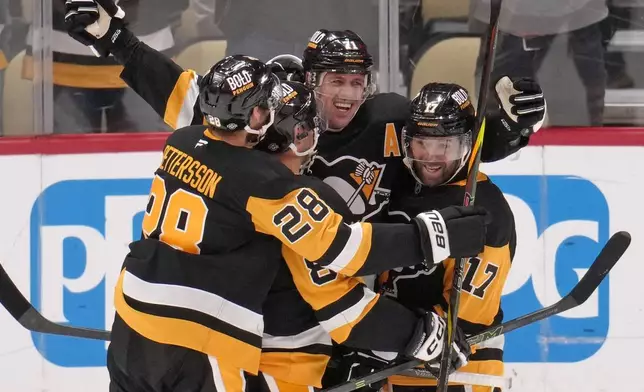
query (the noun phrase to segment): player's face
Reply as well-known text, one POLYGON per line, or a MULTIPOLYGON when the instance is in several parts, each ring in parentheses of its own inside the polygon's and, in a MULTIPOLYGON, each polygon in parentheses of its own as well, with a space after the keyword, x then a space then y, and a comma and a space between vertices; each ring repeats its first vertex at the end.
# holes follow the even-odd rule
POLYGON ((412 137, 405 141, 408 146, 408 156, 413 159, 413 165, 415 173, 424 185, 429 186, 436 186, 444 183, 450 179, 460 167, 463 158, 469 151, 468 143, 470 139, 463 134, 462 136, 451 136, 441 137, 419 136, 412 137))
POLYGON ((322 117, 328 122, 329 130, 334 130, 339 131, 346 127, 353 118, 364 101, 366 86, 366 78, 364 74, 346 74, 327 72, 323 74, 321 83, 316 89, 316 96, 322 109, 322 117))

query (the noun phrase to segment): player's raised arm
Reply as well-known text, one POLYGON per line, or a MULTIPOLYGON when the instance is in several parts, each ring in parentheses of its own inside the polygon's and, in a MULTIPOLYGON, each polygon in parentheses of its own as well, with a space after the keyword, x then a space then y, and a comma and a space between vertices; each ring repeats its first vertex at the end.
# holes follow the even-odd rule
POLYGON ((142 42, 126 27, 125 12, 110 0, 102 0, 97 3, 91 0, 83 1, 66 2, 66 12, 65 23, 69 35, 78 41, 93 48, 97 54, 106 57, 111 53, 124 68, 120 77, 159 114, 169 126, 175 129, 190 125, 203 124, 203 117, 198 107, 198 75, 192 70, 184 70, 170 58, 142 42))
POLYGON ((257 231, 272 235, 306 259, 338 273, 349 276, 363 276, 382 272, 398 267, 414 265, 425 262, 433 265, 449 257, 467 257, 477 255, 484 247, 486 227, 491 221, 485 209, 478 207, 451 207, 438 211, 423 212, 413 219, 413 224, 375 224, 360 222, 348 224, 336 213, 311 189, 300 187, 295 177, 277 179, 259 186, 255 195, 249 198, 246 206, 257 231))

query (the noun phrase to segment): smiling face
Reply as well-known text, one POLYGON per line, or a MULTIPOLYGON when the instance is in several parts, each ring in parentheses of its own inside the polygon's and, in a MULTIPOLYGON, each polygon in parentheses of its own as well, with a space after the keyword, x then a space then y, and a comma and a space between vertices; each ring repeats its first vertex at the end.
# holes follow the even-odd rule
POLYGON ((322 111, 321 115, 328 123, 329 131, 340 131, 348 125, 355 115, 365 99, 366 85, 366 76, 363 74, 348 74, 329 72, 325 72, 322 77, 322 81, 316 89, 316 96, 322 111))
POLYGON ((436 136, 417 135, 410 137, 405 137, 406 155, 413 163, 413 171, 424 186, 435 186, 440 185, 451 179, 462 166, 464 158, 468 156, 470 150, 471 138, 470 133, 456 136, 436 136))

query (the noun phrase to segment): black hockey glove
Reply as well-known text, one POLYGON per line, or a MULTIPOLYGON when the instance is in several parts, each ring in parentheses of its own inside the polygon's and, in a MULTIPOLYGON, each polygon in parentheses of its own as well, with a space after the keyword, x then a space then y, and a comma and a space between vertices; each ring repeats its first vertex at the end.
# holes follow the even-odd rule
MULTIPOLYGON (((530 78, 519 78, 511 79, 507 76, 503 76, 495 85, 496 98, 501 108, 501 123, 509 133, 513 134, 515 139, 519 139, 520 136, 524 137, 528 137, 539 130, 543 124, 545 118, 546 108, 546 102, 540 85, 534 80, 530 78)), ((509 140, 513 138, 506 138, 509 140)))
MULTIPOLYGON (((377 355, 376 353, 367 351, 356 351, 345 355, 343 359, 348 369, 348 373, 345 381, 351 380, 352 378, 363 377, 380 370, 392 363, 390 361, 377 355)), ((363 392, 376 391, 383 387, 387 380, 382 380, 368 385, 358 390, 363 392)))
POLYGON ((448 258, 471 257, 476 256, 483 251, 486 240, 486 227, 492 222, 492 218, 485 208, 478 206, 463 207, 459 206, 451 206, 438 211, 434 210, 418 214, 412 221, 416 224, 419 230, 421 244, 425 257, 425 262, 430 268, 448 258))
POLYGON ((98 21, 99 16, 98 5, 93 0, 66 0, 65 7, 65 26, 68 33, 72 38, 86 46, 91 46, 94 44, 95 38, 85 30, 89 26, 98 21))
POLYGON ((91 46, 97 56, 104 57, 109 56, 112 47, 117 44, 117 40, 124 40, 131 34, 126 28, 125 15, 124 11, 111 0, 101 0, 97 1, 85 0, 66 0, 66 10, 65 23, 68 34, 73 38, 85 45, 91 46))
MULTIPOLYGON (((434 375, 438 375, 441 355, 444 348, 444 335, 447 331, 446 322, 437 314, 433 312, 427 312, 421 318, 409 343, 406 350, 407 355, 422 361, 426 362, 426 368, 431 371, 434 375)), ((471 355, 471 348, 466 339, 464 334, 460 328, 456 325, 456 334, 452 347, 449 374, 467 364, 469 356, 471 355)))

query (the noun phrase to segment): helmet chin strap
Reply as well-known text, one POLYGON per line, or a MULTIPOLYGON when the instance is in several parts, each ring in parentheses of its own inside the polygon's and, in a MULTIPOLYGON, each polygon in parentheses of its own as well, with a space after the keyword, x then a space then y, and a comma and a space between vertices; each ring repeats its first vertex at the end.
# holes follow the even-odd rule
POLYGON ((317 150, 313 150, 308 156, 307 159, 302 162, 300 166, 300 174, 306 174, 307 172, 313 164, 314 160, 317 155, 317 150))
POLYGON ((273 124, 275 116, 275 111, 274 109, 270 109, 269 114, 269 120, 267 124, 261 126, 259 130, 254 129, 252 128, 247 124, 244 128, 245 131, 251 134, 257 135, 257 142, 261 141, 263 138, 269 127, 273 124))
POLYGON ((300 167, 300 174, 303 174, 312 164, 313 160, 317 153, 317 146, 319 138, 319 133, 315 131, 314 136, 314 141, 311 147, 305 151, 301 152, 298 151, 297 146, 293 143, 289 144, 289 148, 296 156, 307 159, 302 160, 300 167))

